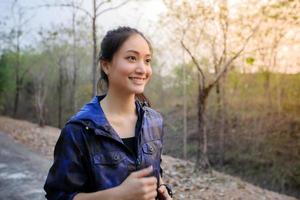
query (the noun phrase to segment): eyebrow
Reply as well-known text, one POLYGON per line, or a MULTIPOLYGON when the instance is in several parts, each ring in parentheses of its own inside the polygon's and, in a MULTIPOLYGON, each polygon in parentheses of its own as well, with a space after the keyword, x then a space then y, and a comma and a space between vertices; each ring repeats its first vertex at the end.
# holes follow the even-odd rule
MULTIPOLYGON (((127 50, 126 52, 132 52, 137 54, 141 54, 137 51, 133 50, 129 49, 131 50, 127 50)), ((151 56, 151 54, 147 54, 144 56, 151 56)))

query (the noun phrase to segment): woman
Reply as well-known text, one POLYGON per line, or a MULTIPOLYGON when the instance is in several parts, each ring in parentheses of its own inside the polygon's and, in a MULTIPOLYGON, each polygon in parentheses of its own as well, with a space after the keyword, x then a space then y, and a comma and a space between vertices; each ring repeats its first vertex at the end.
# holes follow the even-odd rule
POLYGON ((140 31, 129 27, 120 27, 108 32, 102 41, 99 59, 102 80, 107 85, 104 95, 96 96, 68 121, 62 130, 54 151, 54 162, 49 171, 44 187, 47 199, 73 199, 78 200, 91 199, 106 200, 112 199, 119 200, 151 200, 158 199, 171 200, 172 192, 169 186, 163 183, 162 177, 162 170, 160 166, 163 140, 163 120, 161 115, 147 104, 147 99, 143 94, 144 88, 152 75, 151 62, 152 49, 150 43, 140 31))

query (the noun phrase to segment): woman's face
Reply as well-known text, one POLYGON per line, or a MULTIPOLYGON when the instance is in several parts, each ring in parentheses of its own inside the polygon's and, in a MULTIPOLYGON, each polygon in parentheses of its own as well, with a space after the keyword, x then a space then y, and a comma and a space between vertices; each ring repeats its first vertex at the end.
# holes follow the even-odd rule
POLYGON ((151 63, 151 53, 148 44, 143 37, 138 34, 133 34, 127 39, 116 53, 115 53, 111 62, 105 64, 103 68, 104 72, 108 75, 109 85, 109 89, 122 92, 138 94, 143 92, 145 86, 150 79, 152 74, 151 63))

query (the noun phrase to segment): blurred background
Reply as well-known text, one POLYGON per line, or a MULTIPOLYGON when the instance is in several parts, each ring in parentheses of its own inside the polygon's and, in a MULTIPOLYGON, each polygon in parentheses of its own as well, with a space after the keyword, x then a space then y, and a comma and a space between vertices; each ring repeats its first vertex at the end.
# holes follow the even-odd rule
POLYGON ((128 1, 114 0, 7 0, 0 2, 0 109, 2 119, 0 130, 4 131, 4 123, 8 124, 4 117, 24 120, 44 126, 62 128, 68 119, 96 94, 96 83, 100 74, 95 62, 102 38, 108 30, 122 26, 129 26, 139 29, 151 42, 154 50, 152 64, 153 74, 145 92, 153 107, 164 115, 165 127, 165 154, 195 162, 194 170, 204 170, 213 169, 237 176, 262 187, 300 198, 300 32, 300 1, 296 0, 135 0, 128 1))

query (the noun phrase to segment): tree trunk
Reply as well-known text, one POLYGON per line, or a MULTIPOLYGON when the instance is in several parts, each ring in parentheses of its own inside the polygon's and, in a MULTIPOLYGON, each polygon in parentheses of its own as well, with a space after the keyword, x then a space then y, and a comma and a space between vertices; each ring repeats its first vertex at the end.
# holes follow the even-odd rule
POLYGON ((77 76, 78 68, 76 63, 74 66, 73 76, 72 85, 71 97, 72 101, 71 99, 72 105, 72 112, 74 113, 76 111, 77 105, 76 94, 77 80, 77 76))
POLYGON ((223 123, 224 119, 222 101, 222 96, 220 87, 220 82, 217 82, 216 85, 216 94, 217 104, 216 119, 215 119, 217 130, 216 130, 218 134, 218 162, 221 166, 223 165, 223 161, 224 143, 224 128, 223 123))
POLYGON ((186 69, 184 64, 183 67, 183 99, 184 97, 183 102, 183 158, 186 159, 187 159, 187 103, 186 86, 186 69))
POLYGON ((16 77, 16 86, 15 95, 14 104, 13 117, 15 117, 17 116, 19 101, 19 96, 21 87, 20 72, 20 53, 19 38, 19 34, 17 37, 17 48, 16 57, 17 55, 16 63, 17 61, 16 65, 16 69, 15 73, 16 77))
POLYGON ((77 47, 76 38, 76 29, 75 25, 76 21, 75 10, 73 10, 72 20, 72 24, 73 40, 73 73, 71 91, 71 109, 73 113, 76 111, 76 93, 77 75, 78 69, 78 65, 76 57, 76 51, 77 47))
POLYGON ((92 24, 92 28, 93 46, 93 57, 92 64, 93 62, 92 73, 93 89, 92 93, 92 97, 96 95, 97 93, 97 80, 96 82, 97 72, 96 74, 97 70, 97 32, 96 19, 97 15, 96 10, 96 0, 93 0, 93 13, 92 24))
POLYGON ((224 165, 225 151, 225 134, 227 130, 226 122, 227 112, 226 93, 226 75, 224 75, 221 86, 221 92, 220 96, 221 100, 220 115, 220 120, 219 145, 219 165, 222 166, 224 165))
POLYGON ((18 108, 19 100, 19 96, 20 90, 18 81, 16 81, 16 88, 15 93, 14 106, 13 117, 16 117, 17 116, 18 108))
POLYGON ((197 157, 194 170, 197 171, 201 169, 206 171, 210 171, 211 170, 211 166, 208 157, 207 152, 208 154, 208 147, 207 149, 208 144, 208 140, 206 128, 206 121, 204 116, 206 104, 206 102, 208 95, 210 89, 204 88, 204 90, 200 84, 199 83, 198 103, 198 134, 199 132, 198 140, 198 144, 197 157))
POLYGON ((44 79, 40 79, 41 81, 37 83, 37 88, 35 90, 35 106, 38 119, 38 123, 40 127, 41 127, 45 126, 46 122, 45 117, 45 107, 46 91, 45 84, 43 80, 44 79))
POLYGON ((58 64, 59 66, 59 79, 57 88, 58 92, 58 127, 61 128, 62 128, 62 103, 63 87, 64 80, 63 69, 63 58, 61 57, 60 56, 58 64))

